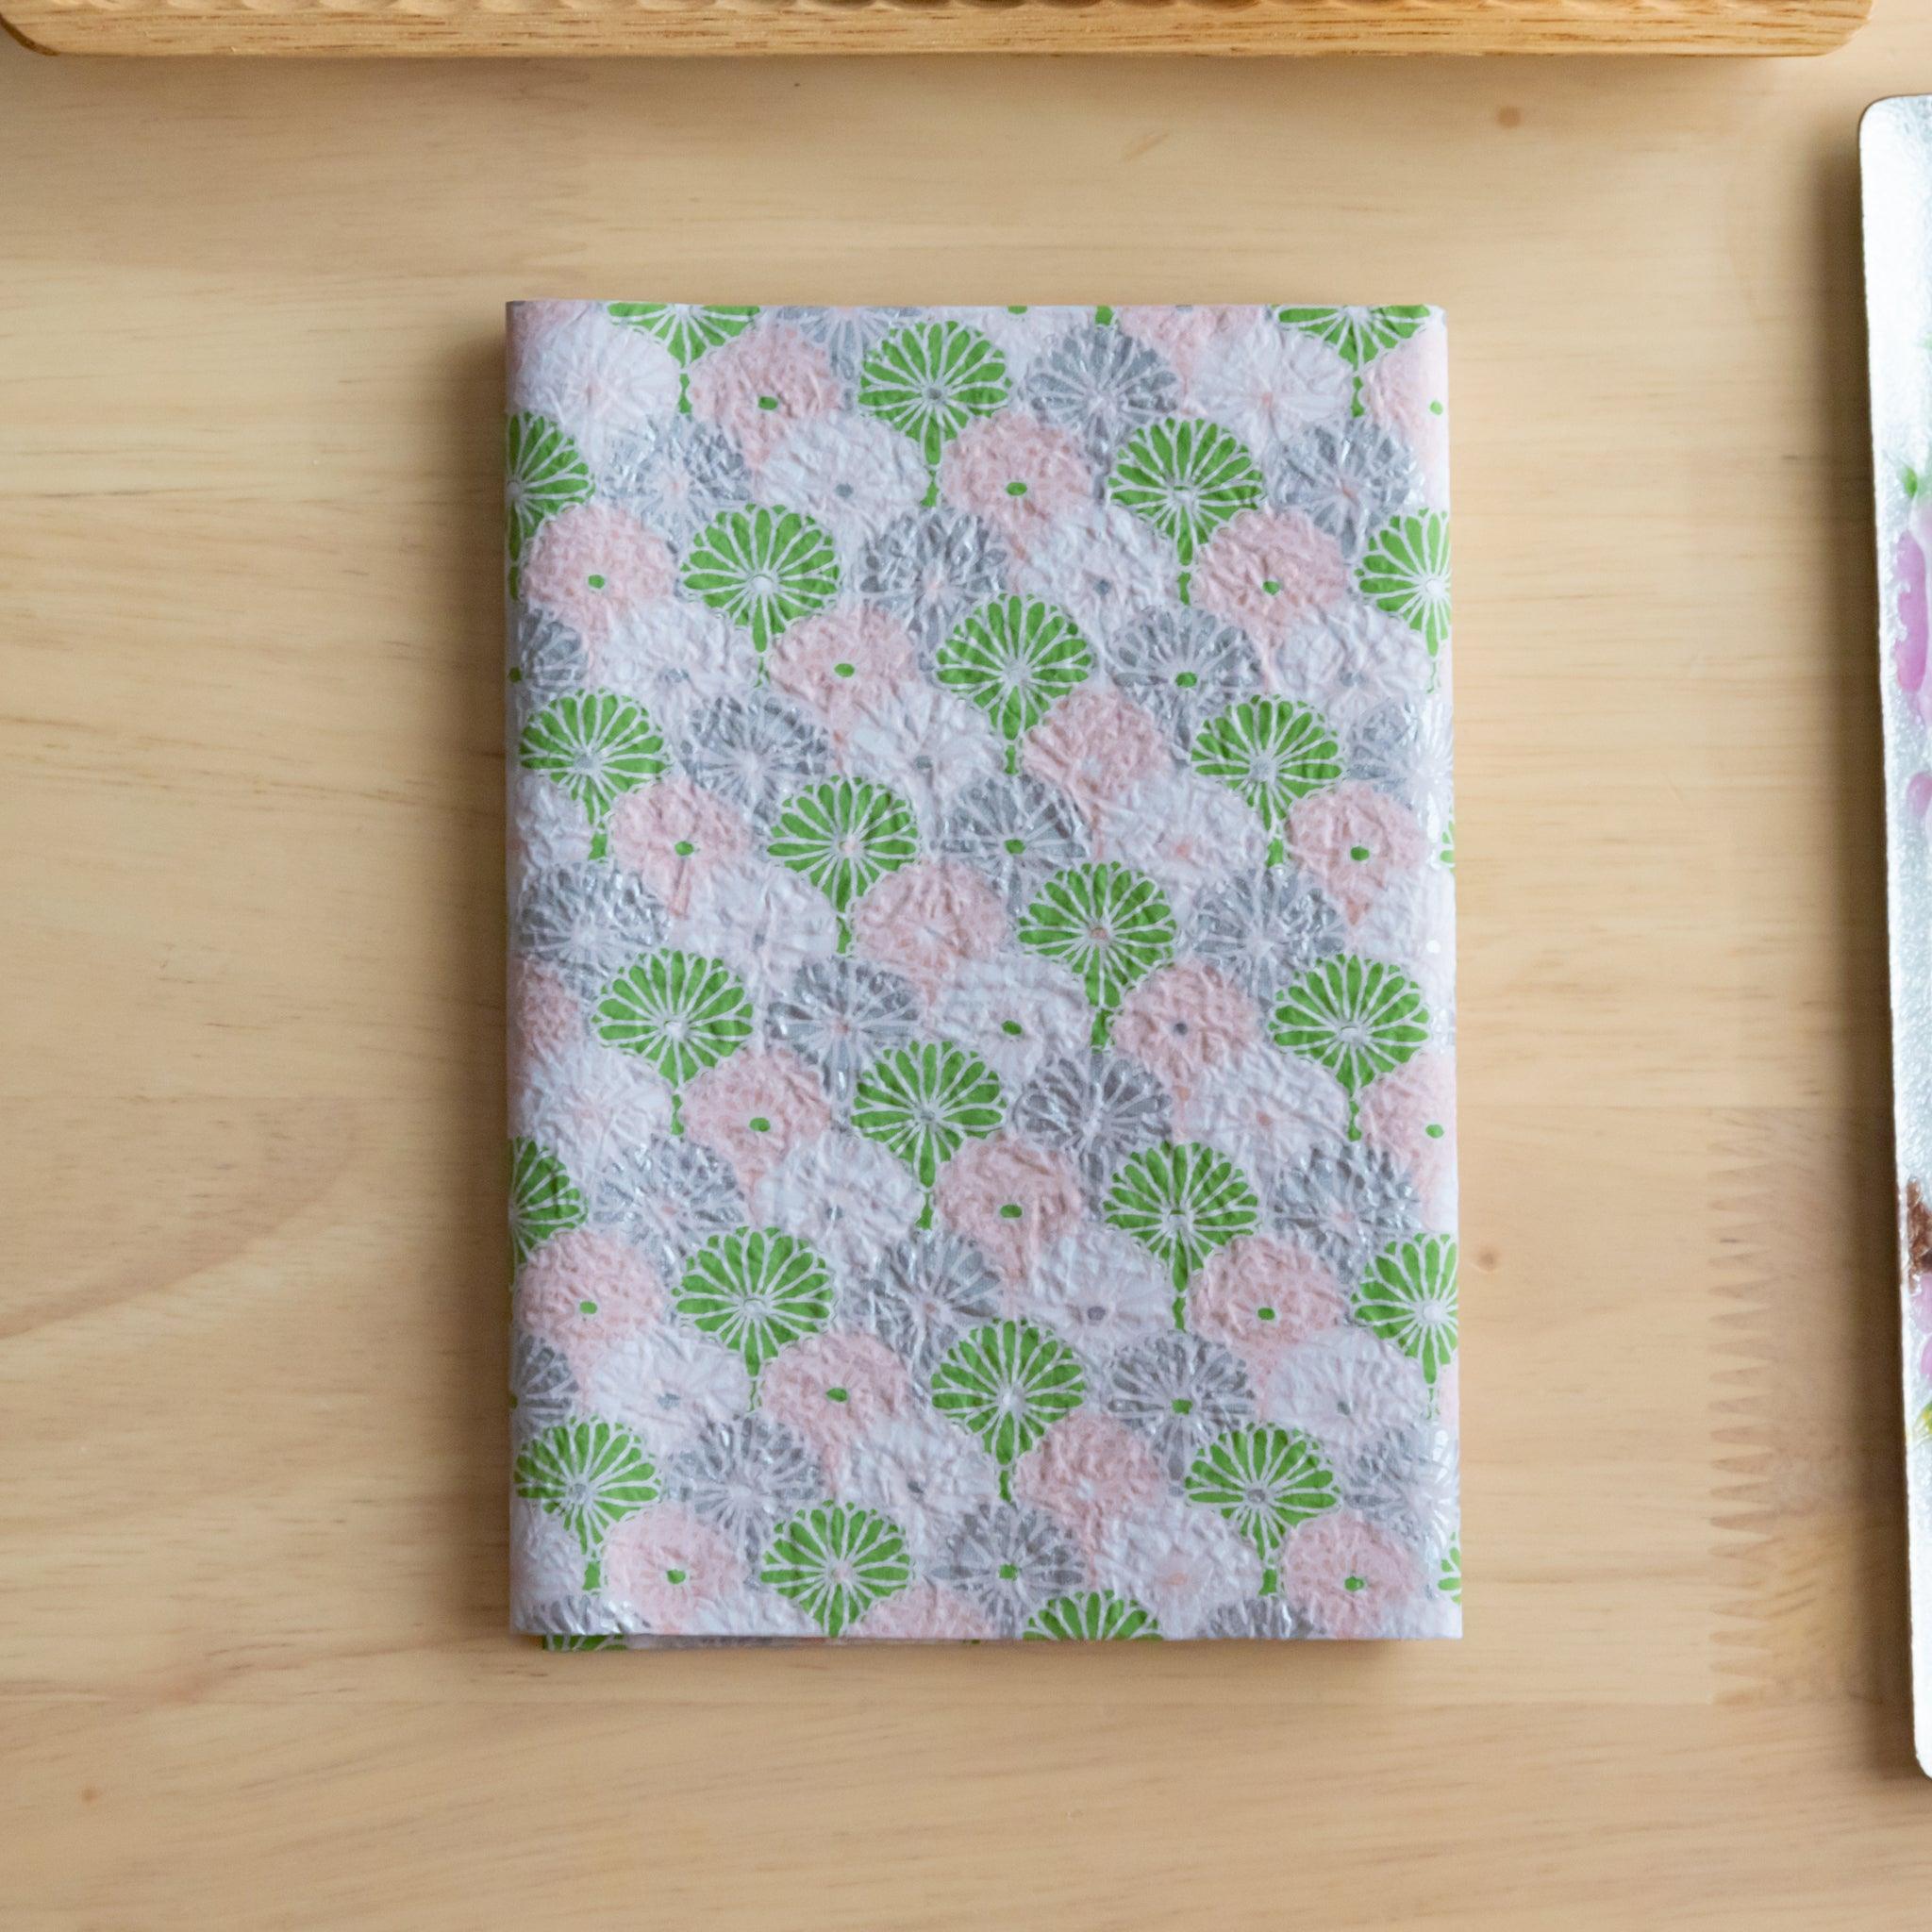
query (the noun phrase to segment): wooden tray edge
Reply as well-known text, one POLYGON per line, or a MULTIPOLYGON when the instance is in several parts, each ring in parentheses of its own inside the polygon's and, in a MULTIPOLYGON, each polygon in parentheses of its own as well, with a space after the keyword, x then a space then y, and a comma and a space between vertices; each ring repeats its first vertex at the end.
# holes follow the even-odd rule
POLYGON ((512 10, 445 0, 433 11, 404 11, 391 0, 3 0, 0 25, 31 50, 51 55, 304 57, 745 56, 1087 53, 1264 56, 1371 53, 1816 56, 1842 46, 1866 20, 1872 0, 822 0, 822 4, 717 4, 658 8, 631 0, 528 0, 512 10))

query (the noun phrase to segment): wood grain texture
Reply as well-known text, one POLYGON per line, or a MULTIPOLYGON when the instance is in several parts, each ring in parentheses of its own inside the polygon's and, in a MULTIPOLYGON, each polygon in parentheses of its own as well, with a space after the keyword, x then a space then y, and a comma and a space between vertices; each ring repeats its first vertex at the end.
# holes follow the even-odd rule
POLYGON ((434 56, 839 54, 1085 53, 1242 55, 1457 53, 1823 54, 1840 46, 1864 22, 1872 0, 5 0, 2 22, 29 45, 50 53, 125 55, 434 56))
POLYGON ((75 64, 0 52, 0 1923, 8 1932, 194 1927, 1094 1932, 1922 1926, 1932 1880, 1932 1791, 1910 1767, 1905 1681, 1871 559, 1853 128, 1870 97, 1932 73, 1932 18, 1899 0, 1830 62, 75 64), (508 295, 615 293, 733 301, 1435 299, 1449 308, 1457 447, 1468 1640, 1438 1647, 544 1657, 505 1635, 498 511, 501 304, 508 295))

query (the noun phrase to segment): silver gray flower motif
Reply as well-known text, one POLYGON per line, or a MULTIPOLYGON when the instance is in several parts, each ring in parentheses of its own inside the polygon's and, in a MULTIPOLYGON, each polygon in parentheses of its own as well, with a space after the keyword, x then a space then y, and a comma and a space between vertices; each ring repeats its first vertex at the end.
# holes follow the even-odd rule
POLYGON ((1315 425, 1283 452, 1271 475, 1271 495, 1278 508, 1301 510, 1337 541, 1351 558, 1358 555, 1375 527, 1408 500, 1418 481, 1414 463, 1407 448, 1367 417, 1346 423, 1315 425))
POLYGON ((709 1427, 694 1444, 671 1459, 664 1471, 666 1498, 684 1505, 727 1535, 750 1562, 758 1558, 779 1521, 824 1495, 825 1478, 815 1457, 800 1437, 765 1415, 754 1413, 709 1427))
POLYGON ((1196 955, 1220 968, 1259 1000, 1268 1001, 1317 960, 1341 951, 1346 932, 1340 913, 1319 888, 1291 866, 1275 865, 1258 873, 1241 873, 1197 901, 1190 924, 1189 945, 1196 955))
POLYGON ((1150 1441, 1174 1480, 1182 1480, 1198 1451, 1216 1436, 1253 1418, 1255 1407, 1246 1372, 1233 1352, 1191 1333, 1161 1333, 1114 1357, 1102 1398, 1108 1409, 1150 1441))
POLYGON ((1420 1549, 1441 1555, 1457 1537, 1459 1514, 1456 1441, 1450 1431, 1433 1423, 1384 1436, 1351 1464, 1338 1470, 1338 1487, 1342 1503, 1420 1549))
POLYGON ((682 768, 696 782, 727 796, 743 808, 759 829, 768 829, 786 802, 808 781, 829 769, 829 749, 824 734, 797 705, 771 691, 757 691, 746 696, 726 696, 709 702, 693 716, 680 747, 682 768))
POLYGON ((1260 667, 1254 648, 1241 632, 1201 609, 1178 608, 1150 612, 1120 632, 1107 653, 1107 670, 1115 682, 1151 710, 1185 748, 1200 725, 1260 688, 1260 667))
POLYGON ((514 713, 519 724, 525 722, 554 697, 586 685, 590 678, 587 645, 578 631, 557 616, 527 607, 519 607, 513 633, 508 672, 514 713))
POLYGON ((1138 428, 1177 408, 1181 385, 1174 370, 1154 351, 1114 326, 1079 328, 1060 340, 1034 365, 1025 387, 1026 398, 1043 418, 1074 433, 1094 463, 1106 468, 1121 443, 1138 428))
POLYGON ((880 1055, 911 1040, 919 1024, 920 1003, 912 986, 899 975, 858 958, 841 957, 818 959, 800 970, 786 991, 766 1009, 769 1033, 819 1068, 836 1100, 848 1104, 859 1074, 880 1055))
POLYGON ((1387 1244, 1421 1228, 1421 1202, 1409 1175, 1392 1158, 1362 1142, 1343 1141, 1315 1145, 1277 1177, 1267 1204, 1274 1225, 1329 1267, 1346 1291, 1354 1288, 1372 1260, 1387 1244))
POLYGON ((1016 914, 1052 874, 1087 858, 1086 834, 1077 814, 1063 793, 1029 775, 988 777, 972 786, 942 811, 939 830, 940 850, 969 862, 997 886, 1016 914))
POLYGON ((1004 591, 1007 553, 991 527, 974 516, 941 508, 912 511, 891 522, 866 544, 860 558, 858 582, 860 592, 899 618, 928 656, 967 612, 1004 591))
POLYGON ((928 1566, 933 1580, 959 1591, 981 1610, 1002 1637, 1017 1637, 1030 1614, 1050 1598, 1082 1587, 1086 1575, 1077 1550, 1051 1519, 1039 1509, 1004 1503, 988 1503, 975 1507, 957 1525, 942 1554, 928 1566))
POLYGON ((1453 781, 1451 739, 1446 707, 1432 698, 1408 703, 1390 702, 1370 712, 1344 740, 1343 754, 1350 775, 1391 793, 1411 807, 1437 840, 1451 809, 1453 781))
POLYGON ((743 1224, 743 1202, 731 1168, 724 1159, 687 1139, 660 1138, 616 1151, 593 1184, 590 1205, 591 1222, 615 1228, 645 1252, 666 1284, 675 1284, 686 1258, 708 1239, 743 1224))
POLYGON ((971 1241, 950 1233, 920 1229, 894 1245, 868 1276, 846 1289, 841 1303, 841 1319, 876 1335, 909 1364, 924 1382, 943 1355, 968 1329, 1000 1318, 1000 1284, 983 1254, 971 1241))
POLYGON ((774 311, 776 320, 790 325, 823 348, 835 372, 847 383, 857 383, 863 360, 895 327, 917 317, 917 310, 902 308, 782 307, 774 311))
POLYGON ((601 993, 611 978, 641 954, 661 944, 667 923, 663 908, 635 875, 604 862, 585 861, 534 870, 525 879, 512 922, 512 945, 521 958, 554 968, 576 992, 588 997, 601 993))
POLYGON ((1110 1053, 1059 1058, 1046 1062, 1024 1090, 1011 1111, 1013 1128, 1042 1144, 1073 1153, 1089 1194, 1098 1196, 1127 1156, 1171 1137, 1171 1102, 1160 1079, 1137 1061, 1110 1053))
POLYGON ((646 524, 680 548, 721 511, 747 502, 752 494, 751 475, 734 443, 721 432, 685 414, 666 416, 643 432, 617 439, 600 472, 601 493, 629 508, 646 524))
POLYGON ((512 1336, 510 1361, 509 1392, 513 1433, 519 1441, 565 1420, 573 1412, 578 1391, 567 1359, 558 1348, 520 1328, 512 1336))
POLYGON ((1201 1635, 1207 1638, 1241 1641, 1277 1641, 1306 1638, 1313 1634, 1310 1622, 1280 1596, 1232 1601, 1210 1613, 1202 1626, 1201 1635))

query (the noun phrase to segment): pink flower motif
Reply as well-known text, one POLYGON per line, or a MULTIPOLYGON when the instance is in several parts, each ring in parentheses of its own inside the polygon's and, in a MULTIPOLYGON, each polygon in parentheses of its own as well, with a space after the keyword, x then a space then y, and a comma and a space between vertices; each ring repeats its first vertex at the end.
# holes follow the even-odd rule
POLYGON ((1124 1513, 1150 1507, 1165 1496, 1169 1487, 1165 1474, 1142 1439, 1119 1422, 1090 1409, 1081 1409, 1053 1424, 1036 1446, 1014 1465, 1011 1487, 1015 1501, 1034 1505, 1054 1517, 1074 1538, 1091 1563, 1108 1521, 1124 1513))
POLYGON ((742 1188, 748 1191, 791 1150, 827 1128, 830 1114, 818 1075, 785 1049, 753 1048, 739 1052, 698 1076, 686 1091, 682 1116, 691 1137, 722 1152, 731 1163, 742 1188))
POLYGON ((1346 781, 1295 801, 1288 813, 1287 846, 1298 864, 1317 881, 1352 924, 1368 914, 1391 881, 1419 872, 1429 856, 1426 841, 1413 813, 1396 798, 1360 781, 1346 781))
POLYGON ((1043 1250, 1069 1231, 1082 1215, 1082 1200, 1076 1172, 1065 1158, 1014 1137, 1003 1136, 981 1141, 969 1141, 942 1170, 934 1194, 938 1209, 946 1222, 980 1243, 1003 1275, 1014 1280, 1037 1263, 1043 1250))
POLYGON ((1213 341, 1224 320, 1231 311, 1221 308, 1127 307, 1116 309, 1115 322, 1124 334, 1159 354, 1184 379, 1190 375, 1204 349, 1213 341))
POLYGON ((1415 1555, 1392 1536, 1347 1510, 1334 1510, 1307 1521, 1289 1531, 1278 1557, 1282 1595, 1307 1614, 1322 1634, 1338 1639, 1363 1639, 1382 1635, 1411 1605, 1424 1581, 1415 1555))
POLYGON ((584 1016, 580 1006, 562 978, 548 968, 520 960, 512 964, 509 997, 510 1061, 521 1078, 538 1063, 560 1057, 584 1039, 584 1016))
POLYGON ((570 1350, 588 1346, 591 1351, 656 1326, 665 1299, 658 1278, 643 1256, 620 1239, 587 1228, 574 1228, 556 1234, 536 1249, 520 1273, 514 1293, 514 1314, 519 1324, 533 1335, 570 1350))
POLYGON ((609 853, 617 864, 641 875, 675 918, 689 912, 693 890, 721 867, 747 851, 751 835, 740 811, 725 799, 680 774, 648 783, 622 795, 611 808, 608 820, 609 853))
POLYGON ((1237 515, 1214 533, 1200 554, 1192 579, 1192 602, 1237 625, 1266 651, 1284 643, 1299 624, 1343 598, 1349 587, 1345 564, 1339 545, 1301 511, 1254 509, 1237 515))
POLYGON ((1405 341, 1387 349, 1371 365, 1363 380, 1363 400, 1369 414, 1406 441, 1417 458, 1430 505, 1441 511, 1449 508, 1447 404, 1447 368, 1444 328, 1434 321, 1405 341))
POLYGON ((691 374, 689 391, 693 415, 726 431, 756 469, 800 423, 829 415, 841 406, 841 388, 824 353, 792 327, 780 324, 761 324, 704 356, 691 374))
POLYGON ((1161 730, 1145 709, 1113 687, 1084 684, 1057 702, 1025 741, 1022 758, 1029 773, 1064 791, 1095 829, 1108 807, 1152 774, 1166 769, 1171 761, 1161 730))
POLYGON ((691 1631, 705 1608, 737 1588, 743 1579, 742 1564, 728 1541, 710 1525, 681 1507, 659 1502, 620 1521, 608 1530, 602 1552, 603 1590, 626 1611, 635 1614, 651 1634, 678 1635, 691 1631))
POLYGON ((1346 1313, 1346 1300, 1332 1273, 1316 1258, 1297 1248, 1265 1235, 1241 1238, 1215 1253, 1193 1278, 1187 1294, 1190 1329, 1230 1345, 1257 1379, 1279 1357, 1318 1332, 1340 1324, 1346 1313))
POLYGON ((1408 1170, 1417 1184, 1428 1225, 1451 1225, 1454 1210, 1453 1190, 1456 1173, 1455 1075, 1453 1057, 1439 1051, 1426 1051, 1375 1079, 1362 1096, 1357 1113, 1365 1139, 1408 1170))
POLYGON ((545 521, 532 542, 523 573, 523 592, 531 603, 559 616, 594 642, 643 605, 669 594, 673 584, 673 558, 662 540, 633 514, 612 505, 595 501, 568 508, 545 521))
POLYGON ((1111 1030, 1111 1044, 1141 1060, 1158 1076, 1175 1097, 1184 1099, 1203 1075, 1244 1051, 1257 1037, 1257 1017, 1252 1001, 1210 965, 1192 960, 1160 969, 1143 981, 1123 1001, 1111 1030))
POLYGON ((869 891, 855 908, 851 925, 857 945, 868 956, 904 974, 930 999, 951 973, 967 961, 994 954, 1006 935, 1007 916, 995 889, 975 870, 955 861, 924 861, 888 874, 869 891))
POLYGON ((882 1342, 870 1335, 832 1331, 812 1335, 785 1347, 763 1370, 758 1386, 759 1406, 772 1419, 795 1430, 835 1472, 853 1444, 872 1429, 909 1413, 917 1401, 905 1363, 882 1342))
POLYGON ((862 1639, 910 1641, 988 1641, 997 1634, 964 1597, 941 1586, 922 1582, 875 1603, 852 1634, 862 1639))
POLYGON ((1932 772, 1921 771, 1912 775, 1906 787, 1906 802, 1907 809, 1915 818, 1924 821, 1932 806, 1932 772))
POLYGON ((881 608, 862 604, 838 607, 794 623, 771 645, 767 658, 772 683, 808 704, 826 724, 836 738, 841 738, 879 705, 891 699, 917 674, 911 642, 902 625, 881 608))
POLYGON ((1091 500, 1092 480, 1074 437, 1015 411, 980 420, 962 430, 947 448, 939 473, 941 491, 948 502, 983 519, 1000 531, 1016 553, 1024 557, 1035 538, 1068 511, 1091 500))

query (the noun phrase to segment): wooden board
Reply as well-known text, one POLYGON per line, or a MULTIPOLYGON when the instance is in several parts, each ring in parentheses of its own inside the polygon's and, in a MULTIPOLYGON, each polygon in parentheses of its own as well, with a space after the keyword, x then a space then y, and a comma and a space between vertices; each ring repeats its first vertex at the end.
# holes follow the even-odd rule
POLYGON ((1923 1927, 1932 1879, 1932 1790, 1910 1766, 1905 1681, 1871 557, 1853 130, 1868 99, 1932 75, 1925 0, 1894 0, 1831 62, 229 64, 0 62, 0 1923, 8 1932, 615 1928, 627 1932, 1190 1932, 1923 1927), (1457 1648, 546 1657, 505 1636, 497 418, 505 296, 622 292, 732 300, 1439 299, 1450 310, 1456 393, 1469 1629, 1457 1648))
POLYGON ((717 54, 1188 53, 1202 55, 1463 53, 1821 54, 1840 45, 1864 21, 1871 0, 3 0, 4 24, 30 46, 51 53, 329 56, 617 54, 672 56, 717 54))

